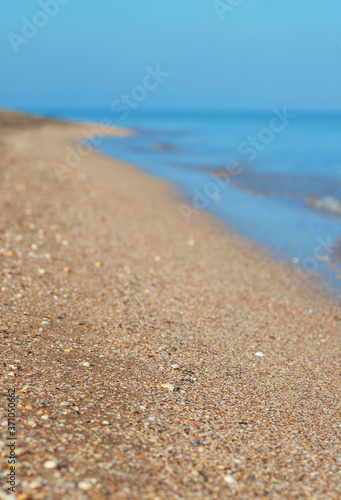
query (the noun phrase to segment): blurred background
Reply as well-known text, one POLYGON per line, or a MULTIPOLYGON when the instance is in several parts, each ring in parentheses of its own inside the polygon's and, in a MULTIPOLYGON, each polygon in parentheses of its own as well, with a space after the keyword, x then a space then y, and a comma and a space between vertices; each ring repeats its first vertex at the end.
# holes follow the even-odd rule
POLYGON ((103 152, 143 167, 148 173, 174 182, 186 201, 180 209, 189 224, 205 209, 224 220, 228 227, 264 245, 279 258, 283 258, 304 269, 319 273, 338 284, 340 252, 339 245, 341 210, 341 24, 341 4, 339 0, 285 0, 164 0, 157 2, 150 0, 27 0, 21 3, 4 0, 2 9, 0 107, 58 118, 110 123, 136 130, 135 136, 118 139, 105 137, 101 128, 95 146, 103 152))

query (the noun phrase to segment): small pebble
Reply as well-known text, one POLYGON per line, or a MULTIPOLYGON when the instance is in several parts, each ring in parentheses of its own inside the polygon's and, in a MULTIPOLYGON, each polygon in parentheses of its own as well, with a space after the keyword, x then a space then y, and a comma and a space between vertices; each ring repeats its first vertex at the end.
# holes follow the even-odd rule
POLYGON ((35 481, 30 482, 28 486, 32 489, 37 489, 41 488, 42 484, 40 482, 33 480, 35 481))
POLYGON ((225 475, 223 479, 227 484, 235 484, 237 482, 235 478, 233 476, 229 475, 225 475))
POLYGON ((47 469, 55 469, 57 466, 57 461, 53 460, 50 460, 44 463, 44 467, 47 469))
POLYGON ((82 481, 78 483, 78 488, 84 490, 90 490, 93 486, 93 484, 89 481, 82 481))
POLYGON ((161 387, 168 390, 173 391, 174 391, 175 387, 175 386, 169 383, 164 383, 166 384, 161 384, 161 387))
POLYGON ((91 366, 89 362, 82 362, 81 364, 86 367, 90 367, 91 366))
POLYGON ((255 356, 262 357, 264 356, 264 353, 259 351, 260 352, 256 352, 255 355, 255 356))

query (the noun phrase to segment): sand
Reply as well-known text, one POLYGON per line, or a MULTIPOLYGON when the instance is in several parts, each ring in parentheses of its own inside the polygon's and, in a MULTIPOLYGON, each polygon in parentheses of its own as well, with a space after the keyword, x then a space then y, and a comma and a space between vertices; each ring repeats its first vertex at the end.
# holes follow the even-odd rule
POLYGON ((340 402, 340 305, 326 294, 318 291, 309 278, 276 261, 252 243, 234 234, 204 212, 194 216, 188 225, 178 208, 181 202, 171 185, 150 177, 137 168, 88 151, 74 169, 62 166, 76 139, 92 132, 90 125, 61 123, 2 112, 0 116, 0 210, 0 301, 2 418, 1 423, 1 499, 5 497, 8 469, 7 390, 16 389, 16 493, 18 499, 196 499, 205 498, 337 499, 341 497, 340 402))

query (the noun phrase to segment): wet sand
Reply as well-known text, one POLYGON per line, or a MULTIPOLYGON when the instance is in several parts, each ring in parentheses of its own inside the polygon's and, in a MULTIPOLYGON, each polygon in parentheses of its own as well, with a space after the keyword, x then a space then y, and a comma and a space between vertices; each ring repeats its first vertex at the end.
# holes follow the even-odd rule
POLYGON ((91 132, 90 125, 60 123, 1 112, 0 117, 0 266, 1 272, 0 305, 2 417, 1 422, 1 499, 5 497, 8 466, 7 390, 16 389, 16 492, 19 499, 181 499, 210 498, 337 499, 341 497, 340 402, 340 337, 341 311, 338 303, 317 289, 309 278, 274 260, 252 243, 226 230, 221 224, 202 212, 186 224, 179 210, 180 201, 170 184, 148 177, 139 169, 88 151, 72 168, 62 167, 75 139, 91 132))

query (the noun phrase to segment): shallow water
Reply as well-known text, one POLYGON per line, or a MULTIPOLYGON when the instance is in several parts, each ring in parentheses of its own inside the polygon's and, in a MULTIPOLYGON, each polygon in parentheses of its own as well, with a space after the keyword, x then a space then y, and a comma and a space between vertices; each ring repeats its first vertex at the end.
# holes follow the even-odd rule
POLYGON ((277 258, 285 259, 305 270, 317 271, 326 278, 334 288, 338 288, 341 256, 339 241, 341 233, 341 115, 296 115, 281 108, 266 114, 250 114, 158 112, 143 113, 136 112, 123 121, 100 111, 95 113, 86 111, 64 114, 68 118, 97 121, 107 117, 119 126, 135 128, 137 135, 123 138, 104 137, 98 146, 100 151, 144 168, 148 173, 176 184, 187 202, 179 208, 188 222, 202 210, 206 210, 224 220, 229 227, 269 248, 277 258))

